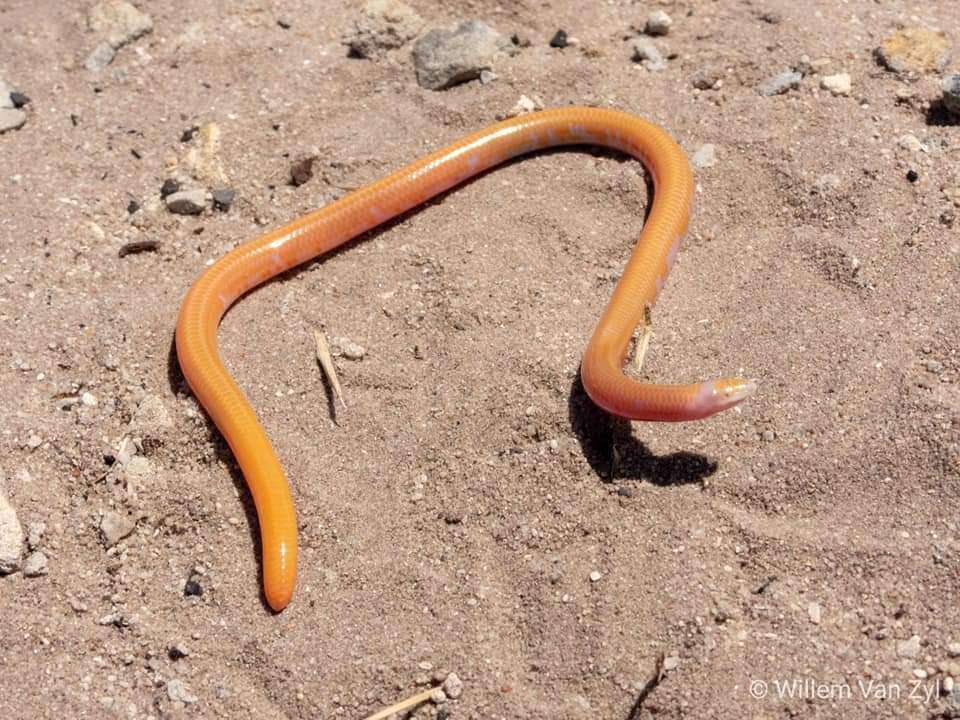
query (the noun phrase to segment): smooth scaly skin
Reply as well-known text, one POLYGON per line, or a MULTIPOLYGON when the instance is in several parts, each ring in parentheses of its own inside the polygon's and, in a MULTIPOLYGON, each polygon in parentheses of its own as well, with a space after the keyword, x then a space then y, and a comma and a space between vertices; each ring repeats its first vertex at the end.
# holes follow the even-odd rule
POLYGON ((602 145, 620 150, 641 160, 653 176, 655 192, 652 208, 636 247, 583 356, 581 374, 585 389, 596 404, 617 415, 634 420, 671 421, 701 419, 740 402, 754 390, 754 384, 735 378, 690 385, 656 385, 639 383, 626 377, 621 370, 633 332, 661 290, 687 228, 693 193, 693 177, 684 153, 664 130, 639 118, 613 110, 573 107, 541 112, 507 120, 470 135, 324 207, 237 248, 204 272, 188 293, 182 305, 176 331, 176 345, 180 366, 193 392, 227 440, 245 476, 257 509, 262 537, 264 590, 269 605, 279 612, 289 603, 295 585, 297 550, 295 509, 285 474, 250 404, 224 367, 218 353, 216 331, 223 314, 242 294, 280 273, 324 253, 473 176, 512 157, 549 147, 578 144, 602 145))

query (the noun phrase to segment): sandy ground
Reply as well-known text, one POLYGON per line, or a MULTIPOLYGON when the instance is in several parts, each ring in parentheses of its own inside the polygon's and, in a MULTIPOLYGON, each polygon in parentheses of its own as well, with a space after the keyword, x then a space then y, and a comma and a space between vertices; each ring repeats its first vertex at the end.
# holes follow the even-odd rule
POLYGON ((465 684, 461 698, 421 709, 415 717, 486 718, 958 717, 960 695, 947 696, 951 643, 960 642, 959 232, 943 189, 959 181, 960 129, 929 103, 939 94, 936 72, 909 80, 880 68, 871 51, 901 24, 960 29, 960 4, 943 1, 589 3, 412 0, 429 28, 476 17, 533 45, 495 65, 497 79, 436 92, 417 87, 408 45, 376 61, 349 58, 341 41, 358 9, 330 1, 140 2, 155 26, 98 73, 83 68, 96 39, 86 28, 86 2, 0 2, 0 76, 31 98, 24 128, 0 135, 0 371, 4 486, 23 527, 43 521, 47 575, 0 577, 0 717, 363 718, 454 670, 465 684), (363 240, 251 293, 227 316, 219 333, 226 362, 252 400, 288 471, 298 508, 303 550, 295 602, 277 616, 261 600, 256 516, 225 445, 186 389, 171 352, 175 312, 193 278, 224 251, 503 115, 524 93, 549 105, 594 104, 632 111, 665 125, 689 153, 712 142, 717 164, 698 171, 697 215, 654 316, 655 334, 644 377, 683 382, 740 371, 761 381, 761 391, 740 409, 700 423, 670 425, 614 423, 587 401, 577 379, 579 357, 640 230, 649 197, 639 165, 612 154, 577 150, 547 153, 496 170, 363 240), (237 198, 229 211, 179 217, 156 205, 160 186, 188 149, 183 130, 209 122, 222 128, 220 161, 237 198), (337 360, 349 407, 333 416, 313 349, 314 328, 364 346, 362 361, 337 360), (659 74, 632 63, 625 35, 655 7, 669 11, 675 24, 660 46, 677 54, 659 74), (814 75, 783 96, 760 97, 754 87, 805 56, 853 79, 849 97, 820 90, 814 75), (100 537, 101 515, 113 511, 136 520, 134 533, 108 550, 100 537), (315 178, 298 188, 286 182, 293 161, 317 154, 315 178), (697 92, 690 78, 717 69, 723 87, 697 92), (152 240, 159 251, 118 257, 124 243, 152 240), (137 461, 116 461, 125 437, 139 440, 137 461), (547 46, 558 27, 580 40, 576 47, 547 46), (641 698, 661 654, 669 667, 641 698), (902 147, 909 132, 925 147, 902 147))

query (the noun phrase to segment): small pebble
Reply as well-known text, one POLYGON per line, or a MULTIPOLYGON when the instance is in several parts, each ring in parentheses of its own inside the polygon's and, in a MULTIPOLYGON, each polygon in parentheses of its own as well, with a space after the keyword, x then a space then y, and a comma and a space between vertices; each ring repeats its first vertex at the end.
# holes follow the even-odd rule
POLYGON ((385 55, 387 51, 399 48, 415 37, 423 26, 423 20, 412 8, 398 0, 369 0, 364 5, 351 30, 344 38, 351 57, 360 58, 376 59, 385 55))
POLYGON ((651 40, 644 38, 633 40, 632 47, 632 61, 642 63, 650 72, 658 72, 666 69, 667 65, 667 61, 656 46, 651 40))
POLYGON ((198 697, 190 692, 189 688, 183 680, 175 677, 167 682, 166 687, 168 698, 172 701, 177 702, 181 702, 185 704, 192 704, 198 702, 198 697))
POLYGON ((850 94, 852 88, 850 75, 847 73, 838 73, 840 74, 831 75, 821 78, 820 84, 822 88, 827 90, 836 96, 846 96, 850 94))
POLYGON ((88 407, 94 407, 98 405, 98 400, 92 393, 88 392, 84 392, 81 396, 81 403, 88 407))
POLYGON ((680 664, 680 658, 675 655, 665 657, 663 663, 663 667, 664 671, 671 671, 676 669, 680 664))
POLYGON ((926 146, 914 135, 909 132, 898 139, 898 145, 902 148, 911 152, 916 153, 927 150, 926 146))
POLYGON ((938 664, 938 668, 941 673, 951 676, 955 678, 960 678, 960 662, 951 661, 942 661, 938 664))
POLYGON ((194 190, 182 190, 166 196, 165 203, 168 210, 172 213, 184 215, 193 215, 201 213, 206 207, 207 203, 207 191, 202 189, 194 190))
POLYGON ((919 178, 919 174, 914 169, 910 169, 906 174, 906 179, 911 183, 917 182, 919 178))
POLYGON ((174 194, 180 190, 180 186, 179 182, 173 179, 166 179, 161 187, 160 192, 161 198, 165 198, 170 195, 174 194))
POLYGON ((223 189, 214 190, 212 194, 213 205, 215 209, 226 213, 230 208, 235 198, 236 193, 233 189, 225 188, 223 189))
POLYGON ((960 642, 952 642, 947 645, 947 652, 950 657, 960 657, 960 642))
POLYGON ((36 577, 48 574, 48 561, 46 555, 41 551, 35 551, 27 555, 24 560, 22 569, 23 573, 26 577, 36 577))
POLYGON ((701 169, 709 168, 714 166, 716 162, 716 150, 714 144, 704 144, 696 150, 692 157, 692 162, 695 167, 701 169))
POLYGON ((808 606, 808 615, 811 623, 818 625, 821 623, 822 615, 822 609, 819 603, 815 602, 811 602, 808 606))
POLYGON ((23 530, 14 508, 0 487, 0 575, 5 575, 14 572, 19 568, 23 549, 23 530))
POLYGON ((673 24, 672 18, 663 10, 655 10, 648 15, 644 29, 645 33, 652 36, 663 36, 668 34, 673 24))
POLYGON ((944 107, 949 111, 960 116, 960 73, 946 76, 942 82, 942 102, 944 107))
POLYGON ((568 43, 568 37, 566 31, 560 29, 555 33, 549 42, 549 46, 556 48, 565 48, 568 43))
POLYGON ((935 359, 931 359, 926 361, 925 366, 928 372, 939 375, 943 372, 945 368, 943 363, 935 359))
POLYGON ((346 338, 336 337, 333 342, 335 348, 339 349, 339 353, 345 358, 349 360, 360 360, 364 357, 366 352, 365 348, 357 344, 346 338))
POLYGON ((591 582, 598 582, 602 577, 602 573, 595 570, 590 573, 589 578, 591 582))
POLYGON ((15 108, 2 108, 0 111, 0 133, 21 128, 25 123, 28 115, 22 110, 15 108))
POLYGON ((300 186, 308 182, 313 176, 313 167, 316 157, 306 157, 296 162, 291 166, 290 173, 290 181, 293 186, 300 186))
MULTIPOLYGON (((120 258, 130 255, 156 251, 160 248, 160 243, 156 240, 145 240, 141 241, 136 241, 124 244, 117 252, 120 258)), ((117 369, 115 367, 106 369, 117 369)))
POLYGON ((85 60, 85 68, 92 72, 99 72, 108 66, 113 60, 116 54, 116 50, 107 42, 105 41, 98 44, 85 60))
POLYGON ((702 68, 695 73, 691 79, 692 83, 695 88, 703 91, 713 89, 717 87, 721 80, 721 74, 717 68, 702 68))
POLYGON ((27 524, 27 545, 30 550, 36 550, 42 541, 46 528, 46 523, 39 521, 37 522, 32 522, 27 524))
POLYGON ((535 111, 538 107, 534 100, 531 99, 525 95, 522 95, 512 109, 504 116, 508 118, 514 117, 535 111))
POLYGON ((181 643, 177 643, 168 648, 168 656, 171 660, 176 661, 185 658, 190 655, 188 648, 181 643))
POLYGON ((132 534, 136 527, 136 523, 126 516, 113 511, 107 511, 102 516, 99 528, 102 541, 107 548, 112 547, 125 538, 132 534))
POLYGON ((431 694, 430 698, 433 703, 438 705, 447 702, 447 696, 443 690, 438 688, 434 690, 431 694))
POLYGON ((188 580, 184 583, 183 593, 185 597, 196 596, 198 597, 203 595, 203 589, 196 574, 192 574, 188 580))
POLYGON ((956 680, 952 677, 948 676, 941 679, 941 686, 943 690, 944 694, 949 695, 953 693, 956 686, 956 680))
POLYGON ((800 86, 802 75, 798 72, 790 70, 781 73, 769 79, 757 87, 757 92, 762 96, 773 96, 783 94, 800 86))
POLYGON ((463 689, 463 683, 457 674, 451 672, 446 678, 443 683, 443 689, 449 699, 456 699, 461 696, 463 689))
POLYGON ((908 658, 916 657, 920 653, 921 642, 918 635, 913 635, 907 640, 901 641, 897 643, 896 651, 898 656, 908 658))
POLYGON ((150 32, 153 27, 152 18, 124 0, 104 0, 93 7, 90 11, 87 18, 89 28, 102 36, 111 47, 117 49, 150 32))

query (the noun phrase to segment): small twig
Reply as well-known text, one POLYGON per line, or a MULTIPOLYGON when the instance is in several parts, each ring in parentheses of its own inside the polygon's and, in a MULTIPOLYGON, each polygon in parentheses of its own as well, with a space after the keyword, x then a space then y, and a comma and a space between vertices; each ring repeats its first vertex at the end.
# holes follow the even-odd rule
POLYGON ((636 699, 628 715, 626 720, 639 720, 643 704, 649 695, 658 685, 661 681, 665 673, 664 668, 664 654, 660 653, 657 658, 654 670, 648 678, 640 690, 636 699))
POLYGON ((316 344, 316 352, 317 358, 333 389, 334 393, 345 409, 347 406, 343 396, 330 351, 325 335, 322 331, 318 330, 314 332, 316 344))
POLYGON ((366 718, 366 720, 383 720, 394 714, 407 710, 429 700, 433 694, 438 688, 435 687, 421 692, 402 701, 396 703, 366 718))
POLYGON ((636 342, 634 354, 634 368, 637 373, 641 372, 644 361, 652 336, 652 318, 649 306, 646 306, 644 310, 644 317, 638 338, 636 342))

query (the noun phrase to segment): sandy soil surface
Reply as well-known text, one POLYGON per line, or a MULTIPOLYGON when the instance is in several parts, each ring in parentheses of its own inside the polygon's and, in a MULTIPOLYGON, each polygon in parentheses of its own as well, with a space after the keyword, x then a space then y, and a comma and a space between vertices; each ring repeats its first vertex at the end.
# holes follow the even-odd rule
POLYGON ((960 237, 949 195, 960 180, 960 129, 938 105, 941 71, 901 75, 879 66, 872 51, 902 25, 959 30, 960 4, 940 1, 580 3, 410 0, 428 29, 476 18, 532 44, 494 63, 495 79, 433 92, 417 86, 409 43, 374 60, 350 58, 343 43, 360 10, 331 0, 137 2, 154 26, 98 72, 84 66, 99 37, 89 28, 87 2, 0 2, 0 78, 30 97, 24 127, 0 135, 0 365, 3 486, 35 553, 0 581, 0 717, 362 718, 455 672, 464 683, 461 697, 417 710, 417 718, 957 717, 960 630, 960 355, 960 237), (631 425, 611 420, 587 401, 577 379, 579 357, 641 228, 649 196, 639 164, 614 154, 584 150, 545 153, 498 169, 393 224, 249 295, 227 316, 219 333, 225 360, 256 408, 288 471, 298 508, 302 547, 298 591, 287 611, 273 615, 261 599, 256 516, 228 450, 185 386, 171 351, 176 310, 193 278, 222 253, 507 113, 523 94, 552 106, 591 104, 632 111, 666 126, 689 153, 712 143, 717 162, 699 170, 693 228, 654 315, 655 334, 643 377, 683 382, 740 371, 760 380, 760 393, 741 408, 700 423, 631 425), (219 186, 237 190, 230 210, 183 216, 167 211, 158 194, 201 140, 185 131, 212 121, 221 131, 219 186), (312 343, 317 327, 364 346, 364 358, 336 360, 349 407, 333 414, 312 343), (668 11, 674 27, 655 42, 671 58, 659 73, 630 60, 633 29, 655 8, 668 11), (756 86, 798 64, 807 72, 797 89, 764 98, 756 86), (316 155, 312 180, 290 185, 291 164, 316 155), (850 74, 846 96, 820 88, 823 75, 850 74), (548 40, 562 27, 580 44, 552 49, 548 40), (157 241, 155 250, 119 256, 123 245, 157 241))

